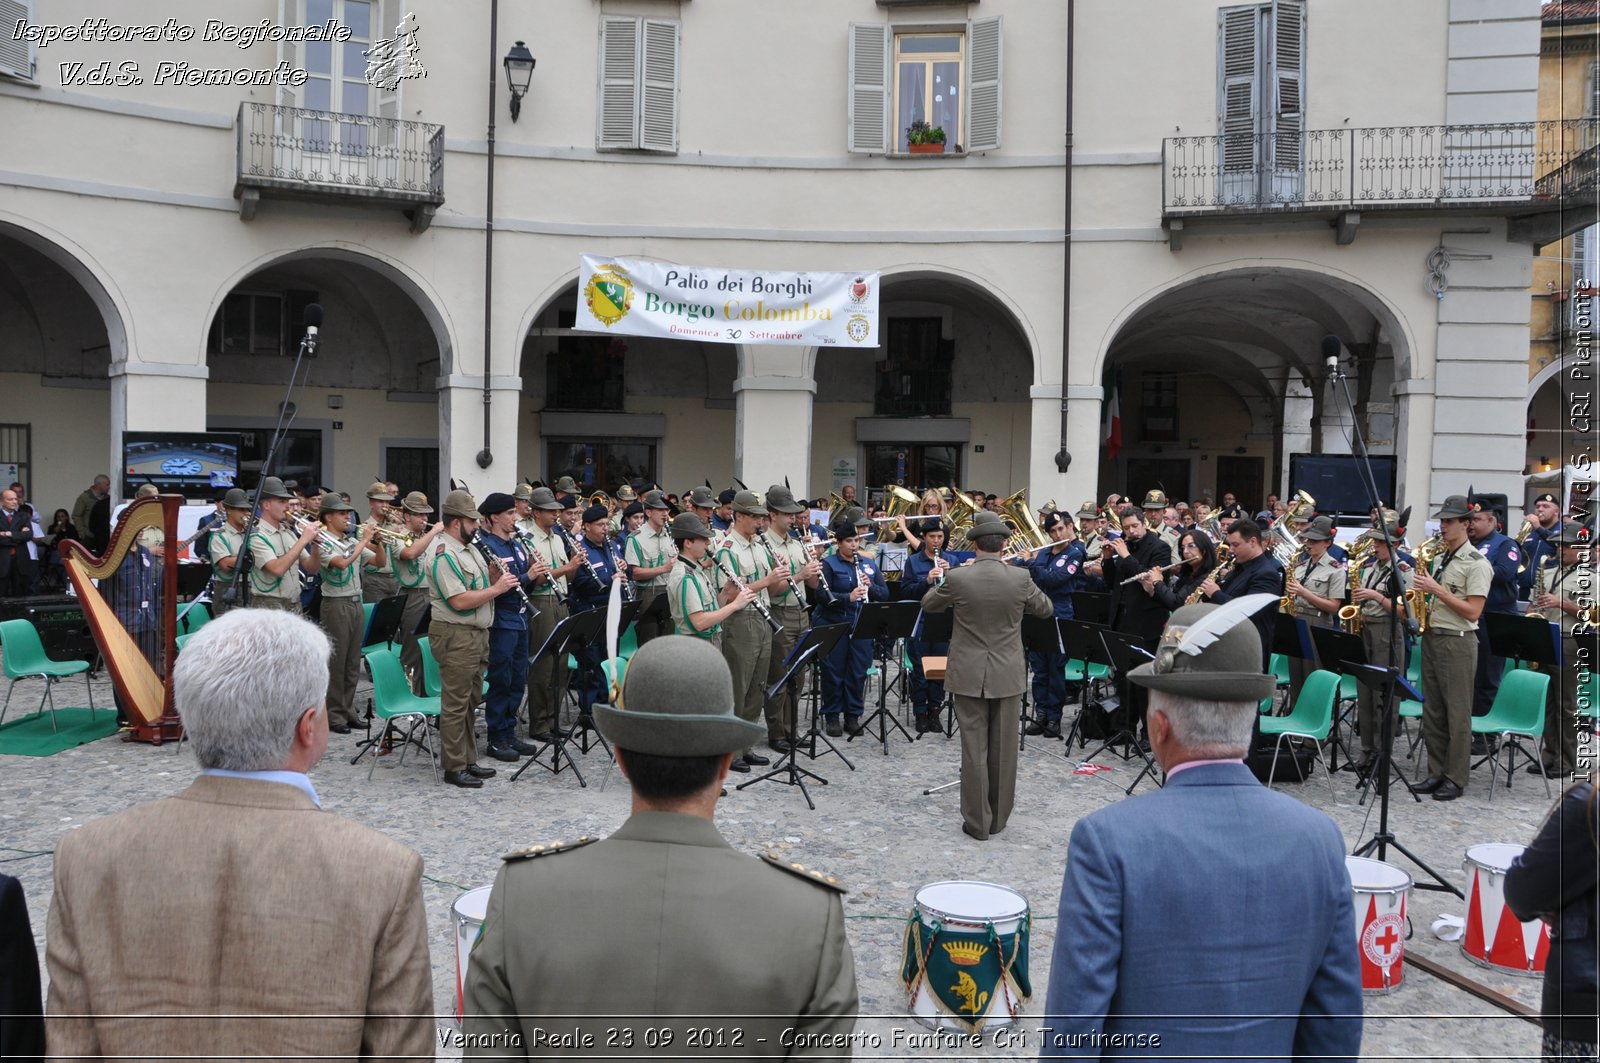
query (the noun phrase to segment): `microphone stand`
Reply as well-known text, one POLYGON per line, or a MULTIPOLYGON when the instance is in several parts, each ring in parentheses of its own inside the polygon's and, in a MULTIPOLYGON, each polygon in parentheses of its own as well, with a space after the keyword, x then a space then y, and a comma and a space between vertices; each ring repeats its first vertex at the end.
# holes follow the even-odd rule
POLYGON ((284 402, 280 405, 279 418, 258 476, 258 480, 233 570, 233 578, 221 600, 230 608, 242 604, 241 596, 252 558, 249 541, 256 528, 265 480, 271 473, 276 456, 297 411, 291 402, 306 353, 315 351, 323 313, 321 304, 311 303, 306 306, 303 317, 304 332, 289 380, 284 402))
POLYGON ((1339 367, 1337 348, 1329 352, 1326 339, 1324 346, 1330 378, 1339 382, 1351 417, 1352 447, 1371 508, 1379 510, 1377 529, 1390 554, 1389 588, 1395 607, 1389 614, 1390 634, 1389 659, 1383 663, 1386 673, 1381 701, 1378 762, 1373 770, 1379 805, 1379 825, 1373 836, 1353 850, 1352 855, 1365 856, 1375 851, 1377 859, 1385 860, 1387 848, 1392 847, 1432 878, 1433 882, 1415 881, 1415 888, 1464 895, 1424 861, 1400 842, 1389 823, 1391 763, 1395 736, 1395 706, 1397 679, 1403 667, 1402 615, 1406 609, 1396 544, 1389 533, 1367 448, 1363 438, 1347 377, 1339 367))

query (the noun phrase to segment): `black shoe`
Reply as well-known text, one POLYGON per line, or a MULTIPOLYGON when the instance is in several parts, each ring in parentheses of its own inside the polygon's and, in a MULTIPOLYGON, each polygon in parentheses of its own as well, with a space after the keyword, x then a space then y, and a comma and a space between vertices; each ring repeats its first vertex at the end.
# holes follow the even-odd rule
POLYGON ((1058 740, 1062 738, 1062 733, 1058 722, 1046 724, 1039 734, 1046 739, 1053 739, 1058 740))
POLYGON ((579 727, 584 730, 590 730, 594 728, 594 723, 592 714, 588 712, 584 712, 579 715, 577 721, 579 727))
POLYGON ((729 768, 730 772, 745 773, 749 773, 751 769, 749 765, 745 763, 743 759, 735 757, 731 762, 729 768))
POLYGON ((773 751, 781 756, 790 752, 793 747, 793 743, 784 738, 777 738, 769 740, 768 745, 773 751))
POLYGON ((496 769, 479 765, 475 763, 468 766, 465 770, 473 776, 479 779, 484 779, 496 776, 496 769))
POLYGON ((1035 719, 1029 722, 1024 729, 1024 734, 1028 736, 1039 736, 1044 734, 1048 725, 1043 721, 1035 719))
POLYGON ((914 730, 917 735, 921 735, 935 728, 930 724, 928 715, 924 713, 919 713, 914 715, 914 730))
MULTIPOLYGON (((1429 777, 1421 783, 1414 785, 1412 789, 1414 793, 1429 794, 1436 792, 1446 783, 1445 779, 1438 777, 1429 777)), ((1459 795, 1459 788, 1457 792, 1459 795)))
POLYGON ((545 730, 530 736, 534 742, 547 744, 557 741, 557 734, 552 730, 545 730))
POLYGON ((1565 771, 1555 768, 1546 767, 1536 763, 1528 765, 1525 769, 1526 774, 1545 777, 1553 780, 1569 778, 1573 773, 1569 770, 1565 771))
POLYGON ((350 726, 342 723, 338 724, 329 723, 329 731, 338 734, 349 734, 352 730, 350 726))
POLYGON ((494 759, 504 762, 515 762, 519 760, 521 754, 515 749, 508 745, 489 744, 487 751, 488 755, 494 759))
POLYGON ((1476 734, 1472 736, 1470 752, 1472 756, 1482 756, 1491 754, 1497 751, 1499 745, 1498 738, 1482 734, 1476 734))
POLYGON ((963 822, 962 829, 964 833, 978 841, 987 841, 987 835, 977 833, 971 826, 963 822))
POLYGON ((513 739, 510 744, 510 748, 523 755, 533 755, 539 751, 539 747, 533 743, 519 739, 513 739))
POLYGON ((1450 801, 1462 796, 1463 789, 1450 780, 1442 780, 1440 786, 1432 793, 1432 799, 1436 801, 1450 801))
POLYGON ((830 737, 842 737, 844 733, 843 729, 837 717, 828 717, 826 725, 826 734, 830 737))
POLYGON ((442 776, 445 783, 459 787, 473 789, 483 788, 482 780, 467 771, 445 771, 442 776))
POLYGON ((748 752, 743 755, 743 761, 748 765, 761 767, 769 765, 771 762, 769 758, 754 752, 748 752))
POLYGON ((859 717, 855 717, 850 719, 845 725, 845 731, 851 737, 855 737, 864 734, 865 730, 859 717))

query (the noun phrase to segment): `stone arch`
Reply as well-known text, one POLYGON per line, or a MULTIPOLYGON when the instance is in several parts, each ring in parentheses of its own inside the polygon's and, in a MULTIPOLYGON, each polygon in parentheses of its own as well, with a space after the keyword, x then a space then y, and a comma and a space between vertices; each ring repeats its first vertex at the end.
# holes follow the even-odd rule
POLYGON ((123 295, 109 275, 84 248, 60 233, 14 213, 0 210, 0 236, 10 237, 42 255, 61 268, 80 286, 99 312, 106 331, 110 364, 115 365, 126 361, 136 345, 133 341, 133 319, 123 295))

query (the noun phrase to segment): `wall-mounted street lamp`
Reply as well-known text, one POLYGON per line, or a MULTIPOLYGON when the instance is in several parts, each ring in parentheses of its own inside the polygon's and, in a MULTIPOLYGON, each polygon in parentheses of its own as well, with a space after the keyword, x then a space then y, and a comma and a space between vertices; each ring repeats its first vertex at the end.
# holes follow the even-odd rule
POLYGON ((503 63, 511 96, 510 111, 513 122, 517 122, 520 112, 520 101, 528 92, 536 60, 525 46, 525 42, 518 40, 504 58, 503 63))

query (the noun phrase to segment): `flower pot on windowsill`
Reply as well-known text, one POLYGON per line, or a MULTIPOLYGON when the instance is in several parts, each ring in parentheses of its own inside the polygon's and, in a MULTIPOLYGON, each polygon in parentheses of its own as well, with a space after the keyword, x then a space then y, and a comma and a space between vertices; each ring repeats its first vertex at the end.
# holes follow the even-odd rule
POLYGON ((910 154, 940 154, 944 153, 946 145, 942 142, 931 143, 911 144, 907 146, 910 154))

